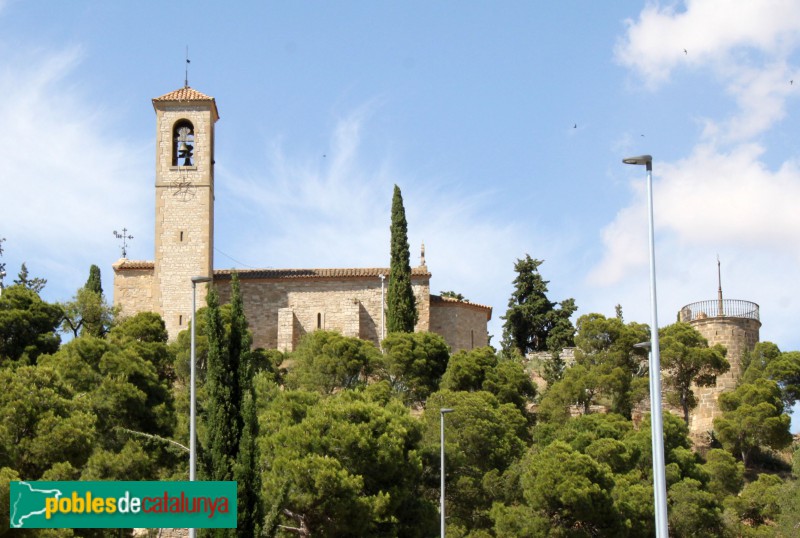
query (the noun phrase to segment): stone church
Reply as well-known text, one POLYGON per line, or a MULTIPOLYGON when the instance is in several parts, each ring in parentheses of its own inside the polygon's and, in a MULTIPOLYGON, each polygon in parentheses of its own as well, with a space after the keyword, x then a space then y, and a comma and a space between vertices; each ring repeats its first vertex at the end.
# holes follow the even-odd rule
MULTIPOLYGON (((219 291, 222 304, 230 300, 230 278, 234 271, 239 274, 245 309, 255 346, 290 351, 294 349, 303 335, 317 329, 331 330, 378 343, 385 332, 385 292, 388 288, 389 268, 343 268, 214 270, 214 166, 215 124, 219 118, 215 99, 187 86, 152 100, 156 115, 155 227, 155 261, 134 261, 123 257, 114 264, 114 304, 119 306, 124 316, 150 310, 162 316, 171 339, 188 327, 192 312, 192 276, 210 277, 219 291)), ((412 268, 412 283, 419 315, 415 331, 430 331, 442 335, 454 352, 487 345, 491 307, 430 294, 431 274, 426 267, 423 249, 419 267, 412 268)), ((205 303, 206 285, 197 285, 197 307, 205 303)))

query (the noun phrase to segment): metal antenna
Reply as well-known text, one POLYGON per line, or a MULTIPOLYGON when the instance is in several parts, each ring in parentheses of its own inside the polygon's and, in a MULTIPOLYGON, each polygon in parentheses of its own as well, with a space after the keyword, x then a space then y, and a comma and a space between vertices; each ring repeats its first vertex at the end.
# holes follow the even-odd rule
POLYGON ((113 232, 115 237, 122 240, 122 248, 121 246, 122 254, 122 258, 127 258, 127 240, 135 238, 131 235, 128 235, 128 230, 124 227, 121 234, 115 230, 113 232))
POLYGON ((188 82, 188 69, 190 62, 188 51, 188 44, 186 47, 185 72, 185 87, 187 88, 189 87, 188 82))
POLYGON ((723 297, 721 283, 721 268, 719 256, 717 253, 718 273, 718 316, 720 317, 724 316, 723 301, 723 297))

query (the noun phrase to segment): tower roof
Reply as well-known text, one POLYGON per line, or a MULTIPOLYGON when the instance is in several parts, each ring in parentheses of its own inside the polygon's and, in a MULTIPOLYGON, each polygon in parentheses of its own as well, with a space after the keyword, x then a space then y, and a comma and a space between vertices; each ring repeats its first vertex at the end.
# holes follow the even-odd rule
POLYGON ((176 102, 180 103, 189 102, 201 102, 210 103, 214 116, 214 121, 218 120, 219 116, 214 97, 209 96, 198 91, 188 86, 183 87, 158 97, 151 99, 155 108, 158 103, 176 102))

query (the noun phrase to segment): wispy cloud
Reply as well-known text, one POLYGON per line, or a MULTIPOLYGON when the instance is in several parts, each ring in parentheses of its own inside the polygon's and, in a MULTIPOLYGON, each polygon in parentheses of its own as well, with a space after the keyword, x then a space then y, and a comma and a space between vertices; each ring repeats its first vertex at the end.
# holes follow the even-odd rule
POLYGON ((81 273, 88 274, 88 264, 104 265, 114 241, 111 232, 117 227, 140 228, 146 217, 133 210, 147 190, 139 189, 146 179, 137 174, 146 155, 146 146, 137 146, 126 139, 124 128, 110 111, 98 109, 74 76, 80 65, 83 54, 81 48, 75 47, 58 52, 40 51, 6 57, 0 71, 0 115, 3 119, 3 128, 0 132, 0 161, 2 165, 2 211, 0 215, 1 234, 7 238, 6 251, 9 273, 13 271, 17 261, 27 261, 33 273, 60 274, 63 285, 71 285, 76 260, 86 260, 81 273))
MULTIPOLYGON (((671 162, 656 162, 654 168, 655 214, 661 285, 671 309, 680 306, 674 296, 686 297, 702 281, 706 290, 703 298, 709 298, 714 281, 710 271, 715 253, 722 252, 731 273, 749 285, 738 293, 779 306, 780 312, 766 313, 765 326, 773 336, 790 339, 791 325, 782 317, 798 305, 790 298, 799 292, 795 268, 800 259, 800 216, 795 209, 800 203, 800 171, 796 154, 765 158, 767 151, 763 138, 777 128, 786 115, 787 101, 797 97, 797 84, 790 84, 798 69, 790 63, 800 42, 800 3, 777 1, 746 3, 718 0, 687 1, 683 11, 650 3, 635 21, 628 21, 628 31, 615 49, 616 58, 656 92, 679 69, 705 70, 725 92, 719 98, 729 98, 733 106, 724 116, 703 118, 705 126, 687 156, 671 162)), ((589 275, 590 283, 613 290, 627 278, 637 277, 647 262, 646 202, 642 170, 627 170, 635 180, 631 185, 631 200, 603 230, 604 257, 589 275)))
MULTIPOLYGON (((418 265, 421 245, 425 243, 427 264, 433 275, 431 292, 454 289, 474 301, 501 307, 505 305, 513 271, 513 259, 523 256, 536 237, 545 237, 534 230, 524 234, 506 221, 497 222, 488 215, 490 206, 496 202, 491 191, 463 193, 446 176, 415 176, 391 160, 389 149, 380 149, 377 156, 368 154, 363 143, 376 107, 366 105, 341 116, 332 129, 325 155, 299 155, 286 148, 291 144, 281 138, 266 145, 263 169, 243 173, 229 169, 219 170, 217 182, 217 245, 226 255, 217 254, 216 266, 331 267, 388 266, 391 198, 394 183, 402 189, 407 216, 412 265, 418 265)), ((495 312, 495 331, 502 311, 495 312)))

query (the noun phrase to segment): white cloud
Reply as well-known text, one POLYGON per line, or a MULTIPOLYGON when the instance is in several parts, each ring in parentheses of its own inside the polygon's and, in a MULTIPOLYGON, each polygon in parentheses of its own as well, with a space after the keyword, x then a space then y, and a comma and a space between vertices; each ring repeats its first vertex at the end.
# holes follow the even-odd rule
MULTIPOLYGON (((86 278, 91 262, 104 267, 114 247, 113 229, 124 226, 144 232, 142 225, 146 217, 134 211, 143 197, 151 192, 140 187, 149 180, 138 173, 147 155, 146 146, 137 146, 125 138, 126 130, 113 115, 99 107, 75 80, 83 54, 80 48, 72 48, 57 52, 40 51, 32 54, 7 55, 0 71, 0 115, 3 119, 3 127, 0 131, 0 161, 2 165, 2 211, 0 215, 0 229, 7 240, 5 257, 9 274, 14 274, 21 261, 27 261, 32 274, 39 276, 48 275, 51 282, 76 289, 74 278, 86 278), (80 267, 80 277, 72 274, 76 267, 80 267)), ((45 293, 56 291, 58 299, 66 298, 68 293, 49 286, 45 293)), ((109 269, 104 276, 110 281, 109 269)))
POLYGON ((734 54, 740 47, 751 48, 769 55, 781 55, 795 46, 800 35, 800 4, 792 0, 764 0, 757 2, 743 2, 735 0, 688 0, 683 11, 678 11, 673 3, 663 7, 658 3, 651 3, 641 12, 639 19, 626 21, 628 28, 625 38, 618 42, 615 53, 618 62, 638 73, 649 87, 655 87, 669 79, 671 71, 679 66, 697 69, 710 67, 724 70, 728 64, 747 61, 747 56, 734 54))
MULTIPOLYGON (((723 290, 729 274, 726 297, 751 300, 771 305, 762 314, 762 338, 796 345, 794 321, 800 287, 795 276, 800 254, 800 170, 796 155, 770 157, 779 164, 767 165, 765 139, 785 118, 787 100, 796 95, 796 85, 789 83, 798 71, 791 63, 800 35, 800 3, 775 0, 755 3, 718 0, 687 1, 684 12, 655 4, 647 5, 636 22, 628 21, 628 32, 615 51, 618 60, 640 76, 651 89, 668 80, 672 72, 682 66, 705 71, 718 80, 736 107, 725 116, 703 118, 705 128, 686 157, 670 162, 654 162, 654 192, 660 312, 676 312, 684 303, 714 298, 716 286, 714 257, 719 252, 723 261, 723 290)), ((630 279, 641 279, 647 268, 646 203, 643 174, 637 170, 630 201, 603 230, 604 257, 590 274, 589 282, 603 288, 602 296, 629 288, 630 279)), ((647 289, 644 280, 636 288, 647 289)), ((637 304, 635 296, 625 298, 637 304)))

